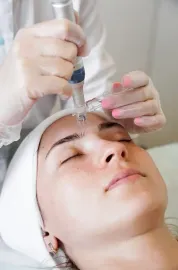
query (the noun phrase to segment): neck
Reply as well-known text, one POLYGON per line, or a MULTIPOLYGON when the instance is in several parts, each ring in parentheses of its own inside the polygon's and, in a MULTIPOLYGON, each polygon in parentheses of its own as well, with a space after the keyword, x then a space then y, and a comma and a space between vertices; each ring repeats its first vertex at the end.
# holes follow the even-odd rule
POLYGON ((127 270, 131 269, 136 270, 151 270, 171 270, 178 269, 178 243, 173 237, 168 230, 166 226, 163 227, 155 229, 144 234, 123 242, 121 243, 116 243, 114 247, 109 247, 109 246, 99 249, 101 250, 85 251, 81 252, 80 258, 82 258, 82 262, 79 267, 79 269, 84 270, 95 270, 93 269, 102 270, 120 270, 118 269, 127 270), (88 265, 85 263, 88 262, 88 265))

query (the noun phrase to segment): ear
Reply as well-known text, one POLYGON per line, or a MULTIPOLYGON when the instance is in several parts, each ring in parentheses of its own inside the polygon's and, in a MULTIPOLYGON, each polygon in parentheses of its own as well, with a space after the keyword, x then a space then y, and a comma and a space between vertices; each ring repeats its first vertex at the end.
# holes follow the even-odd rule
POLYGON ((54 256, 57 252, 59 248, 59 243, 58 239, 49 233, 47 232, 43 232, 43 238, 47 249, 52 256, 54 256))

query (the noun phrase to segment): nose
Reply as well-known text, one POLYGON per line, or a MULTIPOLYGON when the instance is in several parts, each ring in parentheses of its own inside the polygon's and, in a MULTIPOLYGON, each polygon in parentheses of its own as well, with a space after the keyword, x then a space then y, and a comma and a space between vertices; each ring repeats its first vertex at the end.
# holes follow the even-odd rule
POLYGON ((99 161, 100 167, 101 168, 102 168, 109 165, 109 164, 116 163, 120 161, 126 161, 128 158, 128 151, 126 147, 123 143, 117 142, 109 142, 106 146, 105 144, 104 150, 101 156, 100 163, 99 161))

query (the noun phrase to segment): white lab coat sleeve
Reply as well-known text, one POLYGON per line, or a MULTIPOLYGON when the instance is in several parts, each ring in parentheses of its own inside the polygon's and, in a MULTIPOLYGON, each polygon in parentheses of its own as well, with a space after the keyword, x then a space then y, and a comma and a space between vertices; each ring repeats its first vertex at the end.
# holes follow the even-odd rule
POLYGON ((11 126, 5 125, 0 123, 0 149, 3 145, 4 146, 8 145, 15 141, 18 141, 20 139, 20 135, 22 127, 22 123, 16 124, 18 125, 11 126))

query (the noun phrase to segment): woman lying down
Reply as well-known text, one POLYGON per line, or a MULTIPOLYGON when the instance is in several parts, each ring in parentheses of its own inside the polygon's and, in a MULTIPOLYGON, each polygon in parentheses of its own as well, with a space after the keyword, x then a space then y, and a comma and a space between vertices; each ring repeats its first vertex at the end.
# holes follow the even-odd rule
POLYGON ((128 270, 132 269, 141 270, 171 270, 178 269, 178 244, 176 240, 171 234, 164 222, 164 215, 167 204, 167 191, 162 177, 147 152, 134 144, 125 130, 118 124, 111 122, 102 114, 88 114, 88 125, 85 131, 81 133, 70 110, 57 113, 46 120, 31 133, 21 145, 11 163, 1 196, 0 207, 0 231, 2 239, 9 247, 30 257, 49 269, 56 267, 60 269, 101 270, 128 270))

